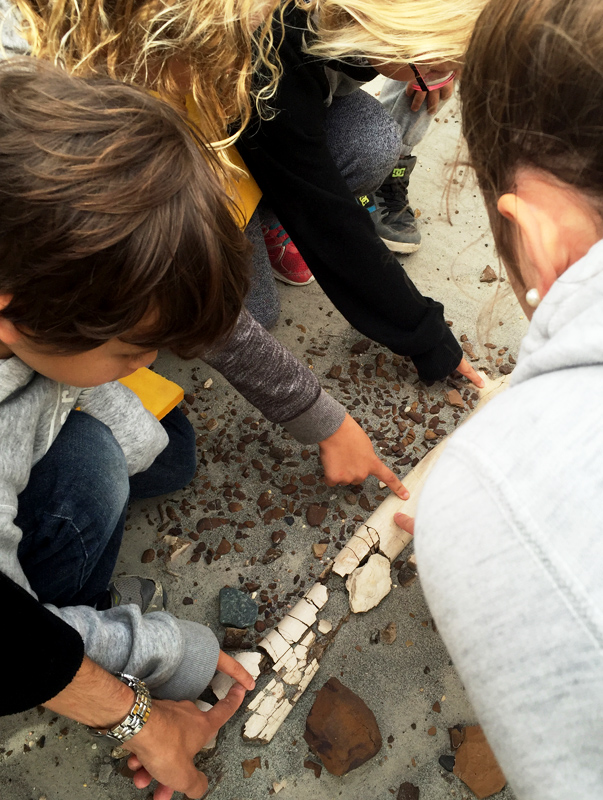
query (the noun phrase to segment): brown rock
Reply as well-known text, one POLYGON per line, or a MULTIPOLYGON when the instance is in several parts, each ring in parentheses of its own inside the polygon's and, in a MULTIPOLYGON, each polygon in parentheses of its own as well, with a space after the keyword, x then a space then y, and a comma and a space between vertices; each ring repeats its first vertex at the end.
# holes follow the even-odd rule
POLYGON ((438 435, 432 430, 428 429, 427 429, 424 434, 424 438, 427 440, 432 440, 436 439, 438 435))
POLYGON ((397 636, 397 627, 395 622, 390 622, 384 629, 380 631, 380 640, 387 644, 392 644, 396 640, 397 636))
POLYGON ((452 750, 457 750, 460 746, 464 740, 464 729, 459 725, 453 727, 448 729, 450 738, 451 746, 452 750))
POLYGON ((248 630, 245 629, 226 627, 222 647, 223 650, 239 650, 248 630))
POLYGON ((230 552, 231 548, 231 544, 226 538, 222 538, 222 539, 216 550, 216 554, 221 556, 226 554, 230 552))
POLYGON ((277 530, 272 533, 271 538, 271 539, 274 544, 278 544, 282 542, 286 537, 286 535, 285 531, 281 530, 277 530))
POLYGON ((264 554, 261 559, 261 563, 265 565, 269 564, 281 557, 283 553, 282 549, 276 548, 269 548, 264 554))
POLYGON ((330 678, 318 693, 306 722, 304 737, 313 753, 319 757, 328 771, 335 775, 341 776, 360 766, 378 753, 382 745, 382 739, 374 715, 361 698, 346 687, 337 678, 330 678))
POLYGON ((498 280, 498 277, 495 271, 488 265, 483 271, 480 276, 480 282, 492 283, 498 280))
POLYGON ((464 733, 464 740, 456 752, 453 772, 458 777, 471 789, 479 800, 483 800, 501 791, 506 784, 506 780, 499 766, 480 726, 465 726, 464 733))
POLYGON ((419 800, 420 795, 420 791, 418 787, 408 782, 406 782, 400 785, 398 793, 397 800, 419 800))
POLYGON ((441 705, 439 701, 437 701, 433 704, 432 709, 435 713, 441 713, 441 705))
POLYGON ((513 370, 513 366, 510 364, 503 364, 499 366, 499 372, 504 375, 506 375, 510 374, 513 370))
POLYGON ((266 491, 266 492, 261 493, 257 500, 257 504, 262 510, 265 509, 272 504, 273 498, 270 492, 266 491))
POLYGON ((429 736, 435 736, 437 732, 437 729, 434 725, 427 730, 429 736))
POLYGON ((143 553, 141 557, 141 563, 149 563, 153 561, 155 557, 155 551, 152 549, 148 549, 143 552, 143 553))
POLYGON ((243 760, 242 765, 244 776, 244 778, 249 778, 253 774, 256 769, 261 769, 261 759, 259 756, 252 759, 243 760))
POLYGON ((447 393, 447 398, 450 405, 461 409, 465 408, 464 402, 458 390, 454 389, 447 393))
POLYGON ((228 504, 228 508, 229 512, 234 513, 241 511, 243 507, 241 503, 235 502, 231 502, 228 504))
POLYGON ((306 512, 306 517, 309 525, 315 527, 321 525, 325 519, 328 512, 327 508, 312 503, 308 508, 306 512))
POLYGON ((314 771, 315 777, 316 779, 320 778, 322 770, 322 765, 309 759, 304 761, 304 768, 310 769, 314 771))
POLYGON ((342 367, 339 365, 333 365, 330 370, 327 374, 327 377, 336 379, 340 377, 342 371, 342 367))
POLYGON ((314 543, 312 546, 314 557, 318 559, 322 558, 327 549, 328 544, 320 543, 314 543))
POLYGON ((357 342, 350 348, 352 353, 357 354, 362 354, 367 352, 371 345, 371 340, 367 339, 362 339, 357 342))

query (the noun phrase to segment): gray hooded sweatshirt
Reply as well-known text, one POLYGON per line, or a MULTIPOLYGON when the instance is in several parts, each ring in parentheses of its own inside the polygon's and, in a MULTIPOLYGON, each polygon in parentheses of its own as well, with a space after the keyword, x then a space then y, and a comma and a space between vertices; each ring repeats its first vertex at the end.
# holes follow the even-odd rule
POLYGON ((603 241, 599 241, 555 282, 535 312, 522 346, 510 386, 456 432, 426 483, 418 506, 415 542, 420 576, 430 608, 500 765, 519 800, 602 800, 603 786, 603 241))
MULTIPOLYGON (((154 417, 143 408, 137 396, 117 381, 87 390, 63 385, 38 374, 16 357, 0 360, 0 570, 34 595, 16 555, 22 532, 15 524, 18 494, 27 486, 31 469, 48 451, 71 410, 77 407, 108 425, 124 452, 130 475, 146 470, 167 444, 167 434, 154 417)), ((49 604, 48 608, 77 630, 83 638, 87 655, 109 671, 123 671, 144 678, 156 696, 172 699, 195 699, 214 675, 219 651, 217 640, 208 627, 195 622, 180 620, 165 612, 141 615, 137 607, 130 605, 101 612, 85 606, 57 608, 49 604)), ((342 406, 322 390, 314 376, 244 311, 227 346, 212 353, 207 359, 271 420, 279 422, 304 443, 318 442, 335 432, 346 414, 342 406)))

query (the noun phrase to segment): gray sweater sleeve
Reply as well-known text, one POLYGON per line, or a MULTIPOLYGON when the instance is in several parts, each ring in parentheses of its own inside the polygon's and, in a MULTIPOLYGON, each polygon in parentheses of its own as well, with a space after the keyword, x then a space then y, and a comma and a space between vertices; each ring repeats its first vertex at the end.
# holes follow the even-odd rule
POLYGON ((336 432, 342 423, 345 415, 345 410, 341 404, 322 390, 315 376, 281 344, 256 322, 247 311, 243 310, 232 335, 222 347, 206 354, 203 359, 218 371, 250 402, 258 408, 270 421, 280 423, 301 443, 308 444, 319 442, 336 432))

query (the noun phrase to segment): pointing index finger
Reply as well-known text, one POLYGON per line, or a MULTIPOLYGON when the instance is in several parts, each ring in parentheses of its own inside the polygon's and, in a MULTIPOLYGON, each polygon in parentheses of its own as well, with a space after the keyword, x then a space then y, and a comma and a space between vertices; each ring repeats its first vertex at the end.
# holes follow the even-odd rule
POLYGON ((377 478, 388 486, 388 488, 403 500, 407 500, 409 498, 410 494, 406 488, 392 470, 390 470, 383 462, 378 461, 376 466, 372 473, 377 478))

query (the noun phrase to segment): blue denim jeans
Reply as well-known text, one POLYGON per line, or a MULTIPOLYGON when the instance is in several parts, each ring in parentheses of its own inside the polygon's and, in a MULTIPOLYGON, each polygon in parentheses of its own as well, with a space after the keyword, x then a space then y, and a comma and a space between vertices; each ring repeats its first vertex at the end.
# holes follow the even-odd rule
POLYGON ((49 451, 32 470, 28 485, 19 496, 16 523, 24 533, 18 549, 19 561, 31 585, 41 602, 54 604, 60 607, 68 605, 96 605, 106 592, 117 558, 122 538, 129 498, 148 498, 178 490, 190 482, 196 469, 195 438, 193 428, 180 410, 176 408, 161 421, 169 437, 169 443, 148 470, 129 479, 124 454, 108 427, 86 413, 73 410, 49 451))

